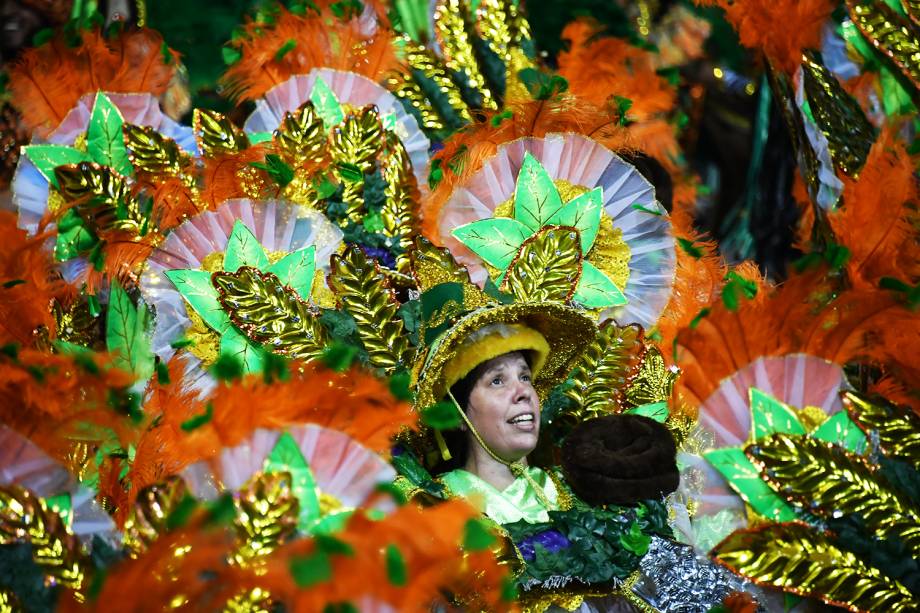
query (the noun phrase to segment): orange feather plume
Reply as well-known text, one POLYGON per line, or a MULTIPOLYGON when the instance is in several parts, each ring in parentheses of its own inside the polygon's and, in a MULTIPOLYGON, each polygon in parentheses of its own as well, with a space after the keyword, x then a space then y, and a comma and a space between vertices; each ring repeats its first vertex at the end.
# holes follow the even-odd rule
POLYGON ((28 437, 54 458, 63 463, 74 439, 92 441, 107 438, 103 430, 110 430, 118 436, 126 436, 133 426, 125 415, 115 411, 109 402, 111 391, 126 390, 133 381, 133 375, 110 367, 110 358, 105 354, 98 353, 78 359, 68 355, 47 353, 33 349, 23 349, 14 354, 0 355, 0 421, 28 437))
POLYGON ((250 164, 254 162, 263 162, 266 154, 266 145, 255 145, 236 153, 227 155, 221 155, 211 158, 205 158, 205 166, 202 179, 203 187, 200 193, 200 201, 203 206, 209 209, 214 209, 228 199, 252 197, 253 186, 245 184, 253 169, 250 164))
POLYGON ((113 38, 107 38, 98 30, 84 31, 79 46, 70 49, 59 34, 45 45, 25 51, 9 72, 13 103, 19 110, 26 125, 42 136, 46 136, 55 129, 83 95, 98 91, 148 93, 157 96, 165 92, 174 73, 178 55, 175 51, 168 51, 168 62, 163 53, 163 40, 158 32, 144 28, 124 32, 113 38))
POLYGON ((714 2, 701 2, 697 0, 697 4, 716 4, 724 9, 726 18, 738 33, 740 41, 746 47, 762 51, 776 67, 790 75, 794 74, 801 62, 803 50, 820 48, 822 27, 838 4, 830 0, 718 0, 714 2))
POLYGON ((290 571, 292 561, 316 553, 316 541, 299 540, 281 548, 267 560, 260 583, 296 611, 320 611, 328 604, 366 598, 387 603, 403 611, 424 611, 443 598, 443 592, 454 594, 466 601, 464 610, 513 610, 512 604, 501 600, 501 588, 507 571, 499 565, 491 551, 461 553, 467 522, 480 516, 472 507, 460 500, 453 500, 428 508, 407 504, 381 520, 374 521, 361 514, 355 514, 342 532, 334 536, 354 550, 354 555, 330 555, 332 579, 303 588, 297 586, 290 571), (396 585, 387 574, 386 552, 391 545, 397 547, 406 570, 405 585, 396 585))
POLYGON ((477 122, 452 135, 444 144, 444 148, 434 158, 440 160, 444 175, 437 188, 423 200, 420 209, 422 234, 438 245, 437 227, 440 212, 455 188, 481 168, 485 161, 492 157, 502 144, 524 137, 542 137, 552 133, 575 133, 587 136, 616 151, 625 151, 623 129, 619 124, 615 114, 570 96, 562 96, 556 100, 517 102, 507 103, 505 113, 510 111, 511 117, 500 116, 497 111, 483 112, 477 122))
POLYGON ((327 605, 368 599, 406 611, 427 611, 434 602, 442 601, 444 591, 464 596, 476 610, 514 610, 513 604, 501 600, 501 589, 507 575, 490 551, 461 553, 467 522, 479 516, 476 511, 462 501, 452 501, 427 509, 408 504, 376 522, 357 512, 334 538, 352 551, 348 554, 336 553, 327 554, 330 578, 314 577, 310 585, 298 586, 294 576, 297 561, 318 553, 317 540, 303 537, 289 543, 262 559, 257 567, 242 567, 225 563, 237 544, 233 531, 209 521, 206 511, 198 511, 186 526, 162 535, 140 557, 123 561, 108 572, 97 596, 82 607, 73 602, 65 603, 63 611, 108 610, 114 601, 126 610, 143 612, 169 609, 179 599, 195 610, 222 610, 228 599, 259 587, 289 611, 323 611, 327 605), (397 548, 405 571, 405 582, 394 582, 388 573, 387 552, 393 546, 397 548))
POLYGON ((570 50, 559 54, 559 74, 567 79, 572 93, 599 106, 610 105, 615 108, 614 95, 628 99, 633 103, 626 114, 631 123, 620 134, 620 140, 610 145, 614 150, 624 146, 639 146, 643 151, 659 160, 671 173, 677 173, 680 150, 676 137, 675 127, 666 119, 676 106, 676 89, 657 73, 657 57, 655 53, 633 46, 623 39, 610 37, 596 38, 600 28, 596 23, 582 19, 568 24, 562 34, 562 38, 570 41, 570 50))
POLYGON ((43 325, 53 337, 56 332, 54 319, 51 313, 51 305, 55 298, 62 299, 72 297, 74 289, 66 284, 55 271, 53 259, 45 244, 49 237, 45 233, 30 238, 25 231, 18 228, 15 214, 4 210, 0 214, 0 242, 4 246, 0 253, 0 345, 15 343, 30 345, 34 342, 34 331, 43 325))
POLYGON ((759 357, 795 353, 805 353, 843 365, 852 361, 872 363, 907 389, 920 387, 920 371, 912 359, 920 349, 920 319, 891 293, 879 290, 839 290, 824 270, 814 270, 796 275, 777 288, 761 285, 756 299, 742 302, 734 312, 719 303, 712 306, 710 314, 700 320, 694 329, 684 328, 678 334, 678 364, 683 372, 675 388, 682 402, 691 407, 699 406, 718 386, 720 382, 759 357))
POLYGON ((692 211, 695 204, 695 184, 685 179, 675 186, 672 211, 670 217, 674 236, 676 241, 690 241, 686 248, 678 242, 676 269, 670 299, 656 325, 660 336, 659 347, 666 360, 672 361, 674 342, 679 331, 688 326, 699 313, 718 299, 727 269, 718 253, 715 242, 694 229, 692 211))
POLYGON ((881 277, 896 277, 909 284, 917 283, 920 279, 920 218, 917 212, 918 188, 914 172, 915 160, 907 153, 904 143, 899 141, 892 129, 885 129, 881 133, 857 179, 841 176, 844 183, 843 203, 840 208, 828 214, 828 221, 837 241, 850 249, 851 257, 846 266, 850 281, 855 287, 864 289, 877 286, 881 277))
POLYGON ((388 453, 392 436, 402 429, 414 426, 417 418, 407 402, 397 400, 390 392, 386 381, 358 370, 342 373, 333 372, 315 363, 294 363, 290 365, 289 380, 266 383, 260 375, 250 375, 240 381, 220 385, 208 399, 199 399, 177 387, 160 390, 144 408, 148 415, 156 415, 156 425, 145 432, 138 443, 131 475, 132 493, 171 474, 176 474, 189 464, 212 457, 223 448, 237 446, 257 428, 282 428, 293 425, 309 423, 339 430, 376 452, 388 453), (212 414, 207 423, 190 432, 182 428, 183 423, 208 411, 212 414))
POLYGON ((242 57, 230 67, 222 78, 231 95, 241 100, 255 100, 296 74, 308 74, 313 68, 328 68, 354 72, 377 81, 388 71, 397 68, 399 64, 392 43, 392 33, 379 24, 371 29, 365 21, 356 17, 345 22, 326 11, 319 15, 309 11, 304 15, 296 15, 281 6, 272 24, 250 21, 244 28, 244 35, 235 43, 242 57))

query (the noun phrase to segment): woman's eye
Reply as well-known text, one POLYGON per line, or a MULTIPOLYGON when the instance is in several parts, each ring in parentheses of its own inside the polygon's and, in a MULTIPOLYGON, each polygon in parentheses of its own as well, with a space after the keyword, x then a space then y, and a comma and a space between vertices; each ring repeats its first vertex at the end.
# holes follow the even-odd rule
POLYGON ((492 385, 501 385, 503 381, 501 377, 495 377, 491 382, 492 385))
POLYGON ((525 382, 530 382, 531 380, 531 376, 530 374, 526 374, 521 376, 521 380, 525 382))

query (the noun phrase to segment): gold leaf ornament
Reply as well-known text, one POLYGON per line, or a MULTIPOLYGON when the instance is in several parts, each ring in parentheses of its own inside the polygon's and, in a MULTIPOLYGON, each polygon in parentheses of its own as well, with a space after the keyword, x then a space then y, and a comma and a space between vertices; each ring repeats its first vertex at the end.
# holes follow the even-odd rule
POLYGON ((440 0, 434 12, 435 33, 446 59, 446 63, 449 68, 465 78, 469 87, 482 95, 482 108, 493 109, 498 108, 494 95, 488 87, 484 76, 480 68, 472 42, 472 30, 466 4, 460 0, 440 0))
POLYGON ((257 472, 241 487, 235 498, 237 513, 234 525, 240 545, 232 556, 233 563, 245 566, 270 553, 295 534, 299 512, 299 502, 293 490, 291 474, 287 470, 269 473, 257 472))
POLYGON ((628 403, 634 406, 668 401, 678 376, 676 371, 668 368, 659 349, 654 346, 649 346, 643 357, 641 365, 638 371, 634 376, 626 392, 625 396, 628 403))
POLYGON ((877 537, 903 542, 915 557, 920 557, 920 515, 910 500, 892 488, 881 474, 871 468, 864 459, 839 447, 812 437, 777 433, 759 440, 745 449, 745 453, 760 470, 762 476, 781 496, 812 514, 826 518, 844 515, 859 515, 877 537))
POLYGON ((254 342, 263 344, 270 350, 293 358, 308 360, 318 358, 326 345, 326 333, 319 321, 317 310, 298 296, 295 290, 282 284, 276 275, 244 265, 236 272, 215 272, 212 276, 212 282, 219 292, 219 301, 235 325, 239 328, 254 342))
POLYGON ((236 153, 250 146, 248 138, 242 130, 235 125, 225 116, 215 111, 195 108, 193 115, 193 129, 199 149, 205 157, 213 157, 236 153))
POLYGON ((412 248, 417 231, 416 224, 416 211, 419 194, 410 159, 401 141, 393 133, 388 133, 388 147, 390 151, 383 164, 383 177, 386 182, 385 193, 386 200, 381 211, 385 235, 398 239, 402 252, 396 257, 396 269, 401 273, 409 273, 411 266, 409 252, 412 248))
POLYGON ((502 291, 513 294, 519 301, 532 302, 554 301, 567 302, 575 292, 581 274, 582 255, 578 231, 573 227, 548 225, 524 242, 509 266, 500 288, 502 291))
POLYGON ((825 602, 853 611, 898 613, 916 610, 916 602, 910 592, 900 583, 861 561, 855 554, 838 548, 827 535, 799 522, 769 524, 764 527, 736 531, 714 548, 712 554, 715 560, 739 575, 761 585, 774 587, 803 596, 817 598, 825 602))
POLYGON ((61 585, 74 590, 80 590, 85 574, 84 568, 85 562, 84 555, 78 540, 71 532, 59 514, 48 508, 43 500, 30 491, 17 485, 0 486, 0 544, 27 543, 31 545, 33 560, 44 571, 46 585, 61 585))
POLYGON ((804 86, 814 118, 819 128, 827 138, 829 148, 833 161, 847 174, 855 177, 864 164, 875 139, 875 132, 856 100, 845 91, 838 80, 821 62, 813 52, 806 52, 803 57, 802 72, 804 86))
POLYGON ((854 24, 873 46, 890 59, 906 78, 910 80, 915 88, 920 88, 920 38, 910 22, 899 14, 886 3, 867 0, 847 0, 848 12, 854 24))
POLYGON ((364 174, 373 168, 377 156, 383 146, 384 129, 375 105, 368 105, 358 111, 348 114, 340 125, 332 127, 329 137, 329 151, 334 162, 336 175, 343 184, 343 202, 347 204, 350 218, 357 220, 363 208, 363 194, 364 174))
POLYGON ((610 320, 600 327, 594 341, 585 350, 571 377, 573 385, 564 392, 577 403, 578 407, 572 417, 578 422, 591 418, 621 412, 623 400, 620 390, 624 389, 628 381, 628 376, 638 359, 637 354, 642 348, 641 338, 642 332, 638 325, 618 326, 610 320))
POLYGON ((439 131, 446 127, 445 123, 417 82, 412 77, 410 73, 398 71, 391 71, 387 76, 385 82, 386 88, 394 95, 410 105, 415 109, 421 118, 421 128, 432 131, 439 131))
POLYGON ((920 468, 920 419, 908 408, 891 405, 882 401, 870 401, 868 398, 852 392, 847 392, 842 395, 844 405, 850 416, 869 437, 877 436, 881 448, 886 455, 905 459, 916 467, 920 468))
POLYGON ((125 231, 139 233, 144 223, 144 215, 139 202, 131 192, 127 179, 110 168, 87 162, 57 167, 54 172, 59 185, 59 190, 66 202, 74 204, 78 213, 91 228, 104 231, 125 231))
POLYGON ((189 493, 185 483, 179 476, 170 476, 164 482, 153 484, 142 489, 138 494, 131 514, 126 521, 124 529, 125 544, 134 557, 143 552, 167 530, 167 521, 169 516, 177 506, 189 493))
POLYGON ((399 40, 407 62, 411 68, 419 71, 436 85, 446 99, 448 104, 463 122, 468 122, 472 120, 468 106, 463 99, 460 89, 452 78, 449 72, 435 56, 432 52, 422 45, 415 42, 404 34, 399 40))
POLYGON ((307 101, 295 111, 285 113, 280 126, 274 133, 273 137, 277 147, 289 163, 296 167, 308 162, 319 163, 325 159, 326 155, 325 147, 327 138, 322 119, 318 115, 311 101, 307 101))
POLYGON ((190 158, 173 140, 163 136, 151 127, 131 124, 124 124, 122 129, 125 145, 129 152, 129 159, 133 167, 137 170, 156 175, 181 176, 183 168, 189 164, 190 158))
POLYGON ((359 335, 369 355, 371 365, 389 372, 401 365, 409 362, 410 344, 401 319, 397 313, 400 306, 386 278, 381 272, 377 264, 369 260, 360 248, 352 246, 341 255, 333 255, 329 283, 341 307, 354 317, 359 335))

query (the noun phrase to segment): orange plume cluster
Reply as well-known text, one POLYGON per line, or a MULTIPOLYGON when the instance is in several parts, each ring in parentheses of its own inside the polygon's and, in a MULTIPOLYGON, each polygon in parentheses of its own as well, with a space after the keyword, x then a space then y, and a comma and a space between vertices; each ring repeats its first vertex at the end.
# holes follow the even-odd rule
POLYGON ((228 199, 252 197, 245 184, 245 176, 255 170, 249 165, 254 162, 264 162, 267 149, 262 145, 255 145, 241 151, 227 155, 221 155, 204 159, 205 167, 203 173, 203 187, 200 193, 200 202, 205 208, 212 209, 217 207, 228 199))
POLYGON ((330 579, 304 588, 298 587, 291 574, 291 562, 317 552, 317 542, 309 540, 300 540, 278 550, 267 563, 260 584, 299 611, 320 611, 328 603, 352 602, 361 599, 371 602, 385 603, 405 611, 428 611, 444 592, 455 594, 465 600, 469 610, 511 610, 511 603, 501 601, 501 592, 506 573, 490 551, 458 553, 463 543, 467 522, 480 516, 477 511, 463 501, 453 500, 427 509, 407 504, 378 522, 356 513, 337 538, 353 550, 354 555, 333 555, 330 559, 332 571, 330 579), (387 574, 386 551, 392 545, 397 547, 405 567, 405 585, 397 585, 387 574))
POLYGON ((27 126, 41 136, 46 136, 55 129, 83 95, 98 91, 148 93, 157 96, 165 92, 174 73, 178 54, 170 50, 164 58, 164 43, 160 34, 152 30, 142 28, 124 32, 109 39, 99 29, 82 32, 82 41, 76 48, 69 48, 60 35, 42 46, 25 51, 9 71, 12 99, 27 126))
POLYGON ((31 349, 23 349, 0 356, 0 421, 28 437, 51 456, 63 463, 73 440, 97 441, 107 438, 104 429, 125 436, 134 428, 125 414, 117 412, 110 403, 113 391, 126 390, 133 381, 133 374, 110 367, 110 360, 107 354, 93 353, 81 358, 31 349))
POLYGON ((657 73, 657 57, 655 53, 632 45, 623 39, 611 37, 596 38, 599 29, 598 25, 582 19, 568 24, 562 34, 562 38, 570 41, 570 50, 559 54, 559 74, 566 78, 573 94, 598 106, 610 105, 616 110, 615 95, 627 99, 633 103, 625 115, 632 122, 619 135, 621 140, 610 147, 618 150, 621 146, 641 143, 642 150, 658 160, 672 173, 678 170, 676 162, 680 152, 676 137, 676 130, 667 117, 676 106, 676 89, 657 73))
POLYGON ((244 27, 243 34, 235 43, 242 56, 225 73, 222 80, 228 87, 231 95, 241 100, 255 100, 296 74, 308 74, 313 68, 329 68, 358 73, 375 81, 388 71, 399 67, 392 41, 392 33, 379 24, 357 17, 344 21, 325 11, 319 15, 308 11, 306 15, 297 15, 280 6, 271 24, 251 21, 244 27))
POLYGON ((676 249, 677 260, 671 296, 656 325, 660 337, 658 343, 662 355, 670 362, 673 358, 673 345, 679 331, 688 326, 700 312, 718 299, 727 269, 717 251, 715 242, 694 229, 692 211, 696 197, 695 185, 686 179, 675 186, 672 211, 670 217, 674 238, 678 243, 676 249))
POLYGON ((436 189, 423 200, 420 209, 422 234, 438 245, 437 228, 440 211, 456 187, 479 170, 486 161, 493 156, 502 144, 524 137, 542 137, 552 133, 573 133, 585 135, 613 150, 624 151, 622 129, 614 114, 571 96, 562 96, 555 100, 548 100, 508 103, 502 115, 496 111, 484 112, 479 121, 452 135, 434 159, 440 161, 444 175, 436 189))
POLYGON ((898 384, 913 389, 920 387, 920 372, 913 358, 920 349, 920 319, 889 292, 878 290, 839 290, 828 276, 827 270, 821 269, 794 276, 779 287, 771 287, 761 283, 755 299, 742 302, 734 312, 721 303, 715 304, 708 316, 701 318, 695 328, 681 330, 678 336, 678 363, 684 372, 675 387, 680 401, 691 407, 699 406, 718 386, 720 382, 759 357, 795 353, 806 353, 840 364, 858 360, 877 366, 898 384))
POLYGON ((29 346, 33 343, 35 330, 41 326, 45 327, 51 335, 55 335, 55 322, 50 310, 54 299, 63 299, 72 296, 73 288, 67 286, 54 270, 54 263, 51 255, 44 245, 50 236, 43 234, 30 238, 25 231, 18 228, 15 214, 3 210, 0 214, 0 242, 4 247, 0 254, 0 346, 11 342, 29 346))
MULTIPOLYGON (((294 362, 290 366, 289 380, 268 383, 259 375, 249 375, 240 381, 221 385, 206 399, 197 398, 174 383, 154 390, 145 406, 145 412, 156 423, 140 437, 130 476, 132 493, 179 471, 189 464, 212 457, 223 448, 237 445, 259 428, 279 428, 308 423, 339 430, 378 453, 388 453, 391 438, 403 428, 413 427, 416 420, 409 403, 395 399, 385 381, 359 370, 337 373, 315 363, 294 362), (210 420, 189 433, 181 427, 190 420, 210 411, 210 420)), ((181 368, 175 358, 169 368, 177 373, 171 380, 180 381, 181 368)))
POLYGON ((920 216, 917 211, 918 187, 914 172, 915 161, 907 152, 904 143, 898 140, 892 129, 882 131, 857 179, 841 176, 844 183, 843 203, 840 208, 828 214, 828 220, 837 242, 848 247, 852 255, 846 266, 850 282, 854 287, 863 289, 876 287, 881 277, 896 277, 909 284, 920 282, 920 216))
POLYGON ((744 46, 762 51, 776 67, 790 75, 794 74, 801 62, 803 50, 820 48, 822 27, 837 5, 831 0, 727 0, 703 1, 697 0, 697 4, 719 6, 725 10, 725 16, 738 33, 740 41, 744 46))
POLYGON ((297 539, 260 560, 258 567, 242 567, 225 563, 235 546, 234 532, 210 520, 206 512, 197 512, 188 525, 163 535, 141 556, 120 563, 107 574, 98 595, 82 606, 68 602, 65 611, 108 610, 114 601, 127 610, 143 612, 166 610, 177 602, 187 603, 194 610, 222 610, 227 600, 257 588, 291 611, 323 611, 327 605, 346 603, 383 604, 406 611, 426 611, 447 592, 462 595, 481 610, 513 610, 513 605, 500 599, 506 573, 489 550, 458 555, 468 522, 479 514, 462 501, 452 501, 427 509, 407 504, 379 521, 370 520, 359 512, 352 516, 343 530, 334 535, 341 552, 323 553, 315 539, 297 539), (299 585, 295 576, 299 560, 322 558, 319 570, 299 585), (394 578, 388 572, 387 553, 397 546, 405 577, 394 578))

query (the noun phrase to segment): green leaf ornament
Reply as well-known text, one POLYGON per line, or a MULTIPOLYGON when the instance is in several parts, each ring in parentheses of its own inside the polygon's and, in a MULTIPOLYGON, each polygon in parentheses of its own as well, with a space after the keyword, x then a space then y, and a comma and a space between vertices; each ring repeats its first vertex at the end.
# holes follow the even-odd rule
POLYGON ((287 255, 267 268, 267 272, 275 274, 283 284, 287 285, 296 290, 302 299, 309 300, 314 279, 315 271, 315 245, 293 252, 287 255))
POLYGON ((87 150, 93 160, 100 165, 108 166, 117 172, 125 176, 133 176, 133 167, 130 162, 122 131, 124 121, 119 110, 102 91, 97 93, 87 129, 87 150))
POLYGON ((587 308, 605 308, 625 305, 628 301, 624 294, 609 277, 585 259, 583 263, 582 272, 574 297, 575 301, 587 308))
POLYGON ((224 260, 224 270, 228 272, 237 272, 240 267, 249 266, 264 270, 269 266, 269 261, 264 249, 250 229, 242 221, 236 220, 227 245, 224 260))
POLYGON ((705 452, 702 456, 727 480, 729 484, 756 513, 777 522, 792 521, 797 517, 792 507, 787 503, 762 479, 758 470, 739 447, 728 447, 705 452))
POLYGON ((537 232, 542 226, 547 225, 552 217, 563 205, 560 195, 552 179, 539 161, 529 153, 525 153, 522 165, 516 182, 514 198, 514 211, 515 219, 529 228, 531 234, 537 232))
POLYGON ((506 218, 490 218, 476 221, 459 227, 452 231, 452 235, 469 248, 487 263, 496 268, 503 270, 508 267, 524 242, 533 232, 530 228, 518 220, 506 218))
POLYGON ((312 102, 317 113, 323 122, 324 128, 328 131, 334 126, 340 124, 344 119, 344 114, 340 103, 335 94, 325 81, 321 77, 317 77, 310 95, 310 101, 312 102))

